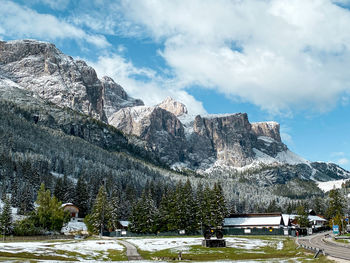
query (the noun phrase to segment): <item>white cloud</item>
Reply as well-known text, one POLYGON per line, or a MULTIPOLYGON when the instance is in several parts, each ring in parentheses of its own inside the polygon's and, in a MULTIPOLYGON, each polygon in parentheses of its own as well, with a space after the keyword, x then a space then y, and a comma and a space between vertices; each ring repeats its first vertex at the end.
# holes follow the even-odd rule
POLYGON ((68 38, 80 40, 84 40, 89 43, 102 48, 110 45, 104 36, 96 34, 88 34, 83 30, 64 21, 60 20, 54 16, 47 14, 41 14, 29 8, 21 6, 12 2, 0 0, 0 23, 3 31, 3 35, 5 35, 9 38, 38 38, 48 40, 64 39, 68 38))
POLYGON ((349 160, 346 158, 342 158, 338 160, 337 163, 337 164, 341 165, 345 165, 349 163, 349 160))
POLYGON ((161 54, 184 85, 198 84, 216 90, 230 97, 253 103, 273 113, 295 109, 311 108, 320 111, 326 111, 336 105, 340 97, 348 96, 350 89, 350 75, 346 72, 350 65, 350 30, 344 30, 350 26, 350 12, 328 0, 292 0, 288 1, 276 0, 233 1, 225 0, 218 1, 204 0, 150 1, 137 0, 133 1, 122 1, 121 7, 125 16, 123 26, 129 26, 124 31, 132 34, 142 28, 144 33, 165 44, 161 54))
POLYGON ((137 68, 129 61, 117 54, 111 54, 99 57, 96 62, 87 62, 93 67, 94 67, 100 77, 106 75, 111 77, 126 90, 128 94, 136 98, 140 98, 144 101, 146 105, 154 105, 159 103, 168 96, 170 96, 188 106, 188 108, 191 114, 201 114, 206 113, 201 102, 199 102, 192 96, 182 89, 183 86, 180 82, 173 79, 168 79, 160 77, 154 71, 147 68, 137 68))

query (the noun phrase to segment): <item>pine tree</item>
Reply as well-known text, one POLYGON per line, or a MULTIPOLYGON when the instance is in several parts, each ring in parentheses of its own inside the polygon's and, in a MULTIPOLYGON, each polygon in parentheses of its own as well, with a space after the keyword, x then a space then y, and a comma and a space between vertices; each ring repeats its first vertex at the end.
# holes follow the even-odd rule
POLYGON ((339 190, 340 189, 332 189, 329 193, 329 197, 330 199, 328 209, 327 208, 326 215, 328 219, 330 219, 334 217, 338 214, 339 214, 342 216, 344 215, 344 211, 345 203, 344 199, 341 194, 339 190))
POLYGON ((339 189, 332 189, 329 194, 330 202, 329 200, 329 205, 327 210, 326 215, 329 220, 329 224, 331 228, 334 225, 338 225, 340 229, 341 233, 343 231, 342 227, 344 223, 343 224, 344 219, 344 215, 345 201, 339 189))
POLYGON ((198 211, 197 213, 198 208, 194 198, 194 195, 193 190, 191 184, 189 180, 188 179, 186 183, 178 192, 179 196, 177 197, 178 203, 177 207, 179 220, 178 223, 178 229, 182 229, 186 231, 186 233, 194 232, 198 227, 198 211))
POLYGON ((297 209, 297 213, 298 215, 296 219, 297 219, 297 223, 298 223, 300 227, 308 227, 310 226, 310 222, 308 218, 308 214, 304 206, 299 206, 297 209))
POLYGON ((85 181, 81 175, 78 180, 75 189, 75 191, 74 198, 75 196, 74 203, 79 209, 79 217, 85 217, 88 211, 89 199, 89 197, 87 185, 85 181))
POLYGON ((34 209, 32 193, 31 188, 28 184, 25 184, 25 185, 22 192, 20 196, 19 212, 20 214, 24 214, 28 213, 34 209))
POLYGON ((66 202, 64 201, 65 195, 65 189, 64 189, 65 187, 63 183, 63 179, 62 177, 58 177, 56 181, 55 188, 54 186, 54 191, 53 193, 56 198, 62 202, 66 202))
POLYGON ((102 232, 106 230, 110 227, 111 211, 109 203, 107 197, 106 188, 102 185, 99 190, 94 203, 91 213, 85 217, 85 221, 87 225, 89 231, 96 234, 99 233, 102 235, 102 232))
POLYGON ((71 203, 74 201, 75 197, 75 192, 74 183, 66 176, 68 175, 64 175, 63 180, 63 188, 64 186, 63 197, 62 202, 67 203, 71 203))
POLYGON ((172 227, 170 225, 171 218, 170 197, 171 197, 173 193, 171 192, 166 193, 168 194, 163 194, 163 196, 160 202, 159 209, 160 218, 159 223, 159 230, 160 232, 171 231, 172 229, 172 227))
POLYGON ((202 216, 201 215, 202 220, 201 224, 203 229, 210 226, 214 226, 216 224, 213 222, 213 218, 215 215, 215 213, 212 199, 213 197, 212 191, 211 190, 208 185, 206 185, 203 193, 202 202, 200 208, 202 216))
POLYGON ((120 204, 119 201, 119 197, 118 193, 116 189, 114 189, 113 188, 112 193, 110 200, 111 214, 111 220, 110 220, 112 228, 115 229, 117 229, 118 226, 119 212, 120 207, 119 209, 120 204))
POLYGON ((19 185, 17 177, 16 176, 12 183, 11 188, 11 203, 13 207, 19 207, 20 203, 20 196, 19 185))
POLYGON ((139 201, 135 203, 132 209, 131 218, 131 223, 130 227, 131 231, 138 233, 154 233, 158 231, 159 214, 158 210, 155 205, 155 203, 150 194, 144 191, 139 201))
POLYGON ((228 212, 227 209, 226 202, 224 197, 223 190, 220 184, 215 183, 212 191, 213 191, 213 199, 214 213, 214 217, 213 221, 215 226, 221 226, 224 220, 224 219, 228 212))
POLYGON ((9 199, 5 197, 4 204, 0 217, 0 220, 1 234, 7 235, 11 233, 12 231, 12 219, 11 204, 9 199))

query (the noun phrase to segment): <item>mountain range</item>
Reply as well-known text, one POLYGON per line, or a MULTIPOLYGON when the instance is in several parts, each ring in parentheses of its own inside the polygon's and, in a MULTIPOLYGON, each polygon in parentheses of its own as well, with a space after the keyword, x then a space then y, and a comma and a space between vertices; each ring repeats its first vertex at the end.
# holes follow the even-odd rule
POLYGON ((321 194, 313 182, 350 178, 350 173, 335 164, 329 163, 308 161, 289 150, 281 140, 279 124, 273 121, 250 123, 247 113, 191 115, 184 104, 169 97, 155 106, 145 106, 142 100, 130 97, 123 88, 107 75, 99 79, 94 69, 81 60, 76 60, 57 49, 54 44, 32 40, 18 40, 0 43, 0 106, 2 118, 0 133, 2 164, 2 192, 10 186, 15 174, 25 176, 14 168, 22 160, 33 161, 40 177, 49 176, 45 180, 50 184, 50 175, 65 174, 75 179, 83 172, 93 179, 92 171, 98 171, 100 179, 105 172, 127 181, 128 176, 134 178, 134 183, 143 186, 148 179, 155 178, 165 182, 189 178, 194 182, 201 180, 209 183, 218 180, 225 183, 225 193, 233 199, 247 199, 252 192, 257 196, 263 193, 269 201, 281 195, 280 202, 285 202, 289 198, 303 198, 308 195, 321 194), (298 191, 288 190, 292 184, 298 191), (86 150, 76 149, 76 144, 86 150), (131 171, 141 176, 130 175, 131 171))

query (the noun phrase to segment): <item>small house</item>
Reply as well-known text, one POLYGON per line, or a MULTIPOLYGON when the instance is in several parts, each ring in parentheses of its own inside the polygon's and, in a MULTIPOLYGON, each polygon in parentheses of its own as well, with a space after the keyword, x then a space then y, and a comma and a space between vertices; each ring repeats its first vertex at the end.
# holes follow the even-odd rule
POLYGON ((119 220, 118 223, 118 229, 123 230, 127 230, 129 226, 130 222, 130 221, 123 220, 119 220))
POLYGON ((71 218, 78 218, 79 210, 79 208, 73 204, 71 203, 64 203, 66 204, 62 204, 63 209, 64 211, 68 211, 70 214, 71 218))

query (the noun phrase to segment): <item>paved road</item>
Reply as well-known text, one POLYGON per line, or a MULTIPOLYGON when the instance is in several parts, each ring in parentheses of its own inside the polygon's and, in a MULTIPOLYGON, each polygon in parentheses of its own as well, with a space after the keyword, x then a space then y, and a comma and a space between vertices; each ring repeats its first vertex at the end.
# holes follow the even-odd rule
POLYGON ((305 248, 314 249, 315 251, 318 249, 322 249, 325 254, 328 255, 338 258, 348 260, 350 261, 350 247, 339 243, 340 244, 333 242, 332 241, 331 237, 326 237, 326 235, 332 233, 330 232, 325 232, 323 233, 309 236, 300 238, 297 240, 297 244, 298 243, 305 248))
POLYGON ((126 255, 128 258, 128 260, 141 260, 143 259, 138 252, 136 247, 132 244, 124 240, 119 240, 118 238, 118 242, 125 246, 127 250, 126 251, 126 255))

